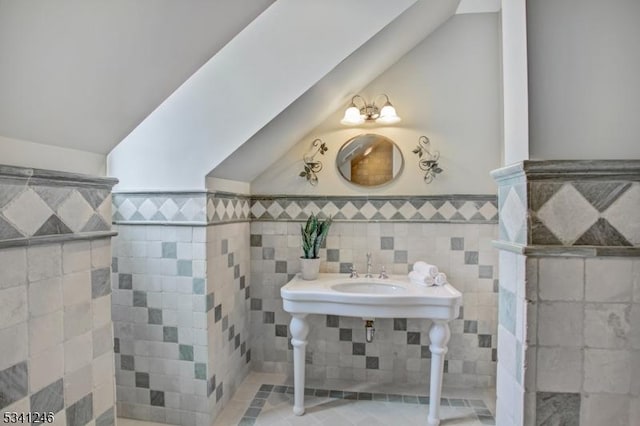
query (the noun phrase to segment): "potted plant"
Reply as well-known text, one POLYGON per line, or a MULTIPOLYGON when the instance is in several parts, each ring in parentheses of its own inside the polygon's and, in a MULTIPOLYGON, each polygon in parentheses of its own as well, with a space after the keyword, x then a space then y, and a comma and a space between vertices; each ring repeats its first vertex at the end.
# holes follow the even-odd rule
POLYGON ((333 219, 330 217, 324 221, 320 220, 312 213, 308 219, 305 226, 301 225, 301 229, 303 256, 301 256, 301 264, 302 278, 306 280, 312 280, 317 279, 319 273, 320 261, 319 254, 320 248, 325 240, 333 219))

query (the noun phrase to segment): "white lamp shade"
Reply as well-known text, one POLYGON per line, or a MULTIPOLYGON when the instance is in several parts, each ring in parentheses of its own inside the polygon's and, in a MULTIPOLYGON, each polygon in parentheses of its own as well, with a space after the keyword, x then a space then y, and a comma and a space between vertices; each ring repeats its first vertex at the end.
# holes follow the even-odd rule
POLYGON ((387 102, 382 108, 379 116, 376 121, 380 123, 387 124, 393 124, 401 121, 401 118, 397 114, 395 109, 391 103, 387 102))
POLYGON ((360 111, 355 105, 351 105, 350 107, 345 110, 345 113, 341 123, 345 125, 356 125, 364 123, 364 118, 361 116, 360 111))

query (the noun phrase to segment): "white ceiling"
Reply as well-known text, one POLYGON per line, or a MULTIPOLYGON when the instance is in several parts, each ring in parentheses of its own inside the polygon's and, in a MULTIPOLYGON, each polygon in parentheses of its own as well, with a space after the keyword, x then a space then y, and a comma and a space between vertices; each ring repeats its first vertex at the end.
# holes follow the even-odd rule
POLYGON ((275 0, 108 0, 0 0, 0 136, 106 154, 183 82, 275 0))

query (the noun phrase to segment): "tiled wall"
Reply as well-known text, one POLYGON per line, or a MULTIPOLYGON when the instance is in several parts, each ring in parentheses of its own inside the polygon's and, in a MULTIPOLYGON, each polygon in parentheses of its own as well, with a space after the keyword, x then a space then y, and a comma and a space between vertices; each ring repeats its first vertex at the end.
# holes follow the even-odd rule
POLYGON ((631 258, 602 257, 586 258, 539 257, 528 261, 531 278, 528 283, 530 297, 528 319, 530 326, 529 366, 527 387, 531 391, 528 396, 535 399, 537 425, 544 419, 580 419, 580 426, 619 425, 640 425, 640 279, 640 260, 631 258))
POLYGON ((73 242, 42 245, 26 248, 0 249, 0 298, 2 305, 0 313, 0 409, 4 412, 53 412, 56 423, 72 426, 83 425, 92 421, 101 426, 114 424, 114 380, 112 324, 110 314, 111 303, 109 282, 110 244, 108 238, 93 241, 73 242))
POLYGON ((186 425, 208 425, 210 420, 207 387, 208 371, 207 310, 212 308, 208 302, 206 275, 206 228, 201 226, 117 225, 118 234, 113 243, 113 314, 116 349, 116 374, 118 414, 124 417, 186 425))
POLYGON ((250 369, 251 352, 249 346, 249 225, 247 221, 250 209, 249 197, 232 194, 180 193, 146 193, 124 194, 114 194, 115 218, 120 235, 114 240, 113 278, 115 335, 118 353, 116 357, 119 415, 126 417, 186 425, 210 425, 250 369))
POLYGON ((498 341, 497 423, 533 425, 562 424, 593 426, 605 424, 639 425, 640 375, 640 247, 637 207, 640 203, 640 161, 612 161, 556 161, 524 162, 493 172, 499 184, 500 224, 500 311, 498 341))
POLYGON ((529 339, 536 334, 527 331, 527 327, 535 327, 535 317, 532 313, 536 308, 527 292, 532 292, 529 281, 536 278, 530 275, 538 271, 530 268, 526 257, 515 253, 501 251, 499 255, 500 273, 499 300, 498 351, 497 386, 500 390, 500 395, 497 401, 497 424, 503 425, 522 425, 524 417, 525 398, 531 398, 532 394, 526 394, 531 388, 525 389, 525 372, 535 360, 532 354, 529 339))
MULTIPOLYGON (((361 273, 366 272, 366 251, 373 253, 374 274, 384 265, 389 273, 406 274, 416 260, 426 260, 439 266, 448 276, 451 283, 464 294, 462 316, 451 324, 452 333, 446 362, 445 385, 484 387, 495 384, 496 364, 497 295, 497 253, 490 243, 497 235, 497 224, 479 224, 346 222, 333 223, 325 247, 321 251, 321 272, 338 272, 347 274, 353 264, 361 273)), ((327 316, 313 316, 307 351, 307 376, 313 379, 351 379, 374 382, 409 382, 426 383, 429 377, 430 359, 427 321, 412 319, 379 319, 375 321, 376 335, 373 343, 365 343, 364 322, 358 318, 327 316)), ((251 346, 254 370, 292 372, 292 356, 288 328, 290 315, 283 311, 279 290, 300 268, 300 222, 252 221, 251 226, 251 317, 253 342, 251 346)))
MULTIPOLYGON (((251 368, 266 371, 290 369, 291 354, 288 338, 289 315, 283 312, 278 288, 299 271, 300 242, 298 221, 312 212, 336 218, 323 252, 323 270, 329 272, 347 271, 352 263, 364 271, 364 246, 372 250, 376 264, 386 263, 388 272, 406 274, 411 263, 424 258, 437 264, 450 275, 451 282, 465 293, 463 318, 454 321, 446 378, 450 384, 480 386, 493 385, 495 376, 497 309, 497 257, 489 242, 497 235, 497 203, 494 196, 372 197, 253 197, 225 193, 193 194, 114 194, 119 235, 114 246, 114 319, 116 323, 118 400, 119 412, 122 416, 190 425, 213 420, 251 368), (195 226, 193 219, 202 220, 201 209, 194 216, 185 214, 184 206, 196 203, 199 207, 206 198, 206 221, 195 226), (181 310, 193 306, 193 323, 184 322, 181 310), (191 332, 195 341, 191 358, 189 350, 191 332), (204 334, 200 324, 200 312, 205 313, 204 334), (159 226, 159 211, 167 220, 159 226), (175 388, 183 394, 178 401, 175 388)), ((354 318, 324 317, 314 332, 323 337, 316 346, 310 345, 312 378, 349 377, 381 381, 386 380, 427 382, 429 365, 427 322, 402 319, 378 321, 376 342, 365 346, 363 325, 354 318), (399 353, 386 353, 396 342, 399 353)))
POLYGON ((48 171, 0 166, 0 351, 0 411, 12 413, 52 413, 56 423, 78 426, 90 423, 100 426, 114 425, 114 404, 115 395, 110 286, 109 282, 111 258, 110 227, 110 190, 115 180, 48 171))
POLYGON ((207 319, 209 348, 208 357, 210 369, 208 376, 209 383, 208 390, 212 418, 216 417, 220 410, 231 398, 248 373, 251 366, 249 307, 251 292, 249 277, 249 222, 214 225, 207 228, 207 260, 209 273, 207 281, 208 290, 208 315, 207 319))

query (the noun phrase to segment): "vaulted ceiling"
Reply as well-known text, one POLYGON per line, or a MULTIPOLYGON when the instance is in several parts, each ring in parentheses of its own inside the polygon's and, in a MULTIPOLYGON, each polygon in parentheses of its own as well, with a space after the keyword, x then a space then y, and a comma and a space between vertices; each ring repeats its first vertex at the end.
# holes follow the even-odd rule
POLYGON ((170 186, 183 175, 203 177, 217 166, 215 176, 249 180, 276 159, 296 141, 455 13, 487 12, 499 9, 500 0, 349 0, 323 0, 320 6, 316 0, 108 0, 0 0, 0 136, 101 154, 117 158, 137 158, 135 169, 129 162, 111 161, 111 172, 133 188, 185 189, 170 186), (240 125, 223 119, 239 112, 247 115, 240 125), (238 159, 253 166, 239 172, 238 159))
POLYGON ((275 0, 108 0, 0 0, 0 136, 106 154, 192 74, 275 0))

